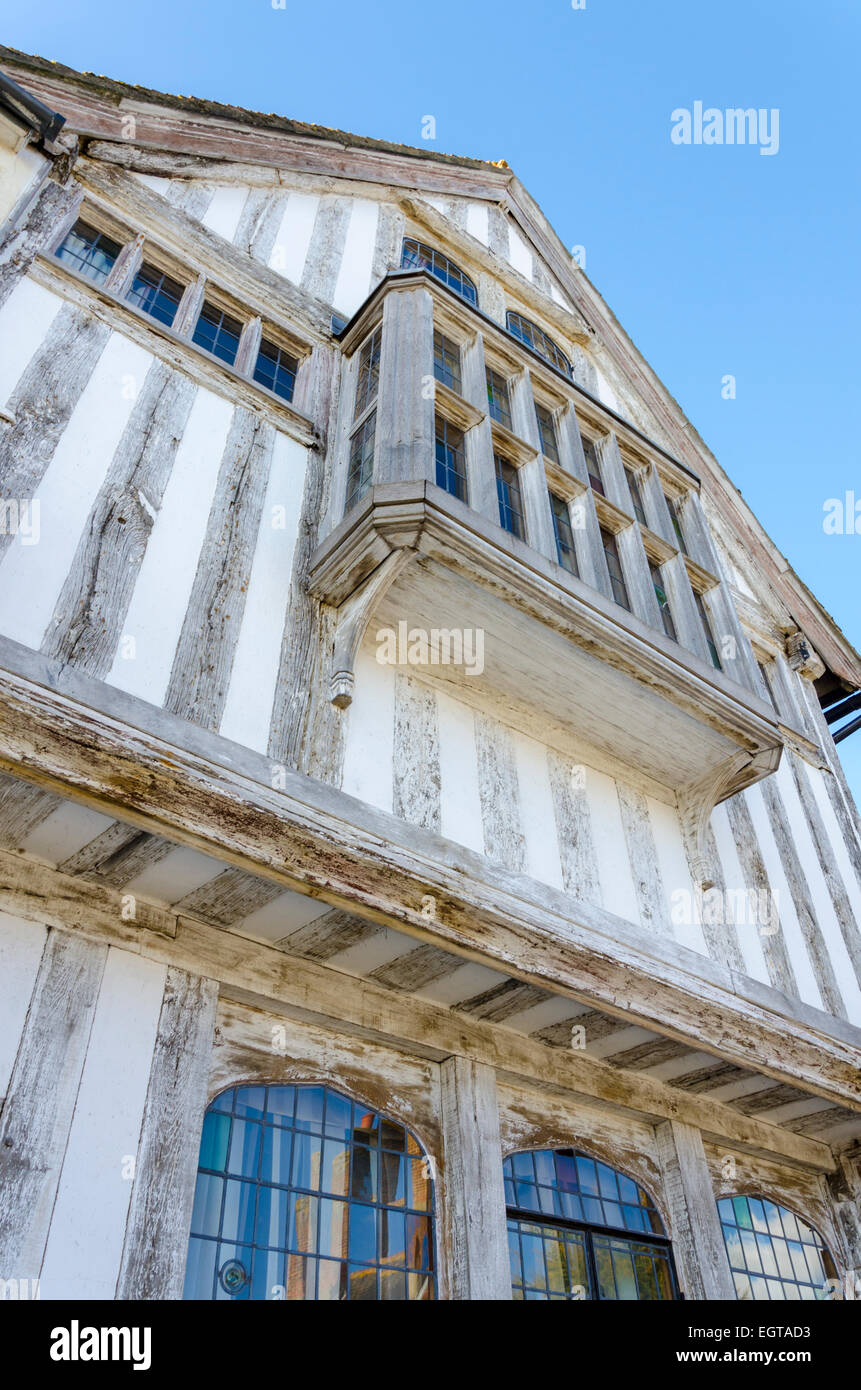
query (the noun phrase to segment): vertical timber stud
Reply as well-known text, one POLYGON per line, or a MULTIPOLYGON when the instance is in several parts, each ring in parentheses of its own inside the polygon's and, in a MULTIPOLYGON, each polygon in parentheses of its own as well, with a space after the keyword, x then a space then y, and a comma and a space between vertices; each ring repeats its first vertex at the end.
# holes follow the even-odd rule
POLYGON ((445 1165, 443 1199, 446 1210, 445 1228, 449 1245, 449 1296, 455 1300, 511 1300, 511 1289, 496 1081, 494 1068, 459 1057, 449 1057, 441 1066, 442 1119, 445 1165))
POLYGON ((108 949, 62 931, 51 930, 47 940, 0 1120, 0 1279, 33 1279, 39 1277, 108 949))
POLYGON ((126 1300, 178 1300, 182 1296, 201 1130, 206 1102, 217 998, 216 982, 171 967, 168 972, 150 1076, 116 1298, 126 1300))
POLYGON ((838 1157, 838 1166, 836 1172, 828 1176, 827 1183, 834 1206, 837 1221, 844 1241, 848 1262, 846 1270, 848 1287, 843 1288, 843 1297, 861 1298, 861 1152, 857 1149, 838 1157))
POLYGON ((657 1146, 664 1179, 664 1196, 670 1217, 673 1251, 681 1289, 688 1300, 735 1300, 736 1296, 700 1131, 691 1125, 675 1121, 666 1121, 656 1127, 657 1146))

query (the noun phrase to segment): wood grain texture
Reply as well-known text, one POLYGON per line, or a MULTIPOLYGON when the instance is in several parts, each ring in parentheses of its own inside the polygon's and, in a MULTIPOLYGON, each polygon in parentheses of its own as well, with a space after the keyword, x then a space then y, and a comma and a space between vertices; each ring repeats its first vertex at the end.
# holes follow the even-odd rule
POLYGON ((166 708, 194 722, 216 729, 223 713, 242 618, 269 473, 275 431, 246 410, 236 408, 228 435, 192 590, 176 651, 165 701, 166 708))
POLYGON ((0 1120, 0 1264, 4 1278, 35 1278, 40 1273, 52 1212, 108 948, 61 932, 49 933, 0 1120))
POLYGON ((81 538, 42 643, 42 650, 51 656, 82 666, 93 674, 104 677, 111 667, 138 575, 196 393, 195 385, 158 359, 150 367, 81 538))
POLYGON ((782 865, 790 890, 809 959, 826 1011, 838 1017, 847 1018, 847 1010, 814 905, 812 894, 790 832, 786 808, 775 780, 773 776, 760 783, 760 789, 782 865))
POLYGON ((245 202, 233 240, 235 246, 266 265, 269 261, 288 200, 286 194, 273 194, 269 189, 251 189, 245 202))
POLYGON ((4 303, 23 275, 27 273, 36 255, 48 246, 54 236, 60 234, 62 223, 72 217, 82 198, 81 190, 73 183, 62 185, 49 177, 43 186, 23 220, 18 227, 6 226, 0 234, 0 307, 4 303))
POLYGON ((861 985, 861 933, 837 861, 833 848, 803 762, 796 753, 788 749, 786 755, 803 809, 844 942, 857 981, 861 985))
POLYGON ((439 831, 441 826, 441 776, 437 700, 435 692, 399 670, 395 675, 394 742, 393 759, 393 813, 411 823, 439 831))
POLYGON ((436 980, 443 978, 457 970, 463 963, 460 958, 433 945, 422 945, 370 972, 369 978, 389 988, 408 993, 420 990, 436 980))
POLYGON ((3 773, 0 777, 0 845, 12 848, 19 848, 28 835, 62 804, 62 799, 54 794, 3 773))
POLYGON ((58 928, 71 928, 80 925, 97 933, 102 927, 117 927, 124 942, 135 942, 142 929, 174 937, 176 932, 176 916, 170 911, 121 891, 100 881, 90 882, 84 877, 61 873, 35 861, 0 849, 0 910, 58 928))
POLYGON ((217 926, 228 927, 236 923, 281 895, 279 886, 235 868, 228 868, 181 899, 175 905, 176 910, 188 915, 199 917, 217 926))
POLYGON ((670 1212, 670 1232, 680 1285, 688 1300, 736 1299, 735 1292, 701 1134, 692 1126, 673 1120, 656 1126, 656 1139, 663 1176, 663 1195, 670 1212))
POLYGON ((450 1253, 449 1298, 456 1300, 511 1300, 511 1289, 502 1169, 499 1159, 501 1150, 495 1074, 491 1068, 453 1056, 441 1064, 441 1109, 445 1163, 443 1194, 450 1253))
POLYGON ((600 904, 601 896, 590 811, 586 792, 585 771, 571 760, 550 750, 547 756, 563 879, 565 890, 589 902, 600 904))
POLYGON ((205 1107, 218 992, 215 982, 177 969, 168 971, 148 1088, 136 1172, 116 1293, 118 1299, 172 1300, 181 1299, 202 1124, 205 1107))
POLYGON ((492 861, 526 872, 526 846, 521 823, 519 790, 514 752, 510 735, 504 726, 480 713, 476 713, 474 722, 479 792, 481 807, 485 852, 492 861))
POLYGON ((384 930, 377 923, 369 922, 343 911, 332 911, 321 915, 283 938, 277 944, 280 950, 312 960, 325 961, 356 944, 370 939, 384 930))
POLYGON ((301 286, 305 291, 327 303, 332 302, 340 268, 352 209, 352 199, 334 195, 326 195, 320 198, 308 253, 302 274, 301 286))
MULTIPOLYGON (((724 803, 744 877, 744 886, 749 893, 767 894, 772 906, 772 918, 777 904, 773 900, 771 885, 758 843, 750 812, 743 793, 730 798, 724 803)), ((778 931, 761 935, 762 948, 771 983, 786 994, 799 997, 798 986, 787 950, 782 926, 778 920, 778 931)))
POLYGON ((617 782, 617 791, 627 849, 642 922, 645 928, 666 935, 672 935, 667 909, 667 899, 645 797, 634 789, 617 782))
MULTIPOLYGON (((34 497, 75 407, 110 337, 110 330, 84 311, 66 304, 59 310, 39 348, 26 366, 7 403, 7 408, 16 422, 0 431, 0 496, 21 499, 34 497)), ((0 534, 0 557, 14 538, 10 530, 0 534)))

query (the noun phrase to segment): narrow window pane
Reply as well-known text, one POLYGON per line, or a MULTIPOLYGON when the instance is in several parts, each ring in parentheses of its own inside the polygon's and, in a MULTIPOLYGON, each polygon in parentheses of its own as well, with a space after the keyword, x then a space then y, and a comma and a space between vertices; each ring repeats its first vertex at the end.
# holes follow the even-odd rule
POLYGON ((194 330, 192 341, 199 346, 230 365, 234 363, 238 349, 242 326, 240 322, 210 302, 205 300, 194 330))
POLYGON ((575 576, 579 576, 568 502, 551 491, 550 496, 558 563, 575 576))
POLYGON ((511 408, 508 385, 506 381, 498 372, 488 367, 486 373, 488 408, 491 418, 510 430, 512 426, 511 408))
POLYGON ((494 455, 497 484, 497 493, 499 506, 500 524, 505 530, 521 539, 525 537, 525 529, 520 488, 517 469, 499 455, 494 455))
POLYGON ((67 235, 55 253, 57 258, 74 270, 96 284, 104 284, 122 248, 120 244, 81 219, 67 235))
POLYGON ((151 264, 144 262, 134 277, 126 299, 138 308, 166 326, 173 324, 179 304, 185 290, 184 286, 151 264))
POLYGON ((601 527, 600 531, 613 597, 617 604, 630 611, 630 604, 626 585, 619 555, 615 535, 601 527))
POLYGON ((463 433, 441 416, 437 416, 435 442, 436 484, 463 502, 468 501, 467 488, 465 445, 463 433))
POLYGON ((382 335, 382 330, 378 327, 362 347, 360 354, 354 418, 362 414, 376 397, 378 393, 382 335))
POLYGON ((253 374, 253 379, 277 395, 288 401, 292 400, 298 366, 297 359, 285 350, 269 340, 263 339, 260 346, 253 374))
POLYGON ((460 346, 437 330, 434 334, 434 372, 435 378, 450 389, 458 394, 462 394, 461 365, 460 346))
POLYGON ((345 512, 349 512, 361 499, 370 488, 373 478, 373 467, 376 412, 373 412, 364 422, 352 439, 347 481, 347 495, 345 512))
POLYGON ((559 464, 559 457, 554 423, 552 414, 548 409, 536 402, 536 414, 542 451, 545 456, 555 463, 559 464))

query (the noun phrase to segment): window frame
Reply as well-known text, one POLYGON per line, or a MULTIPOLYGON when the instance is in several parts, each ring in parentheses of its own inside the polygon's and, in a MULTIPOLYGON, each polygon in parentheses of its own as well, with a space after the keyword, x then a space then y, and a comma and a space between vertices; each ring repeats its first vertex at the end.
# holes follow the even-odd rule
POLYGON ((499 425, 510 433, 513 433, 513 412, 510 379, 507 374, 488 359, 485 363, 485 371, 487 402, 487 413, 492 423, 499 425))
POLYGON ((433 373, 435 381, 458 396, 463 396, 463 347, 459 341, 449 336, 443 327, 435 324, 433 332, 433 373), (456 373, 445 367, 446 353, 456 357, 457 366, 456 373), (446 375, 440 375, 438 368, 437 347, 439 339, 442 363, 441 369, 446 375), (452 380, 445 379, 447 374, 452 380))
POLYGON ((627 579, 616 539, 616 532, 603 522, 599 522, 599 532, 613 601, 624 610, 633 613, 627 579), (612 557, 618 565, 619 576, 614 575, 609 562, 612 557), (618 597, 617 584, 621 585, 625 598, 624 602, 618 597), (608 549, 605 538, 609 538, 612 543, 612 548, 608 549))
POLYGON ((378 400, 382 347, 382 336, 383 332, 382 319, 379 319, 366 335, 356 351, 357 369, 352 420, 354 426, 378 400), (367 366, 364 361, 366 350, 369 354, 367 366), (376 357, 372 356, 376 350, 376 357))
POLYGON ((571 499, 565 497, 553 487, 551 482, 548 489, 552 522, 557 554, 557 562, 564 570, 575 578, 580 579, 579 564, 574 536, 574 529, 571 522, 571 499), (563 548, 561 542, 558 528, 560 519, 564 520, 570 539, 569 547, 572 561, 570 566, 566 564, 562 558, 563 548), (560 508, 564 510, 564 518, 559 517, 554 503, 558 503, 560 508))
POLYGON ((474 308, 479 308, 477 286, 470 276, 442 250, 423 241, 418 237, 406 235, 402 238, 400 264, 400 270, 426 271, 444 284, 467 303, 472 304, 474 308), (420 264, 408 261, 407 243, 416 247, 416 257, 424 255, 424 259, 420 264), (437 269, 437 259, 441 268, 437 269))
POLYGON ((526 518, 518 465, 494 448, 493 456, 499 514, 499 524, 505 532, 528 544, 526 518), (512 491, 516 494, 517 508, 511 505, 510 495, 512 491), (507 525, 505 519, 506 513, 511 519, 518 518, 515 524, 507 525), (503 475, 504 468, 510 470, 512 477, 507 479, 503 475), (504 487, 507 491, 506 498, 501 495, 504 487))
POLYGON ((252 1297, 256 1279, 256 1251, 283 1257, 286 1295, 289 1278, 289 1256, 304 1261, 314 1262, 314 1298, 294 1301, 318 1301, 317 1265, 325 1261, 344 1268, 373 1269, 378 1277, 387 1270, 404 1276, 405 1301, 437 1301, 439 1297, 439 1197, 431 1152, 418 1134, 401 1118, 322 1078, 303 1080, 237 1080, 219 1090, 207 1104, 201 1128, 195 1186, 195 1206, 186 1248, 183 1300, 199 1299, 199 1288, 189 1282, 198 1274, 192 1267, 193 1242, 214 1247, 210 1301, 269 1302, 268 1298, 252 1297), (349 1245, 338 1254, 321 1250, 323 1203, 344 1203, 345 1231, 352 1238, 351 1208, 365 1208, 374 1213, 374 1257, 356 1258, 349 1245), (376 1192, 355 1194, 356 1158, 365 1152, 403 1158, 400 1177, 414 1199, 415 1165, 423 1168, 421 1200, 426 1204, 385 1199, 381 1173, 376 1192), (305 1137, 318 1140, 322 1156, 328 1142, 348 1156, 346 1192, 325 1186, 321 1170, 318 1186, 294 1177, 293 1166, 300 1149, 295 1140, 305 1137), (412 1266, 409 1259, 409 1222, 405 1222, 403 1264, 387 1264, 385 1252, 380 1248, 381 1212, 411 1214, 426 1226, 427 1246, 421 1249, 426 1258, 412 1266), (234 1238, 224 1229, 228 1183, 254 1187, 248 1238, 234 1238), (313 1249, 291 1248, 290 1207, 298 1208, 297 1197, 321 1204, 313 1249), (281 1242, 271 1238, 260 1240, 258 1204, 262 1192, 282 1193, 283 1215, 288 1219, 281 1242), (222 1277, 236 1257, 218 1266, 225 1247, 253 1253, 250 1269, 235 1298, 222 1277), (194 1225, 202 1178, 223 1182, 224 1190, 216 1218, 204 1205, 201 1225, 216 1227, 205 1231, 194 1225), (310 1110, 300 1115, 300 1092, 322 1092, 318 1121, 310 1110), (275 1135, 279 1135, 289 1157, 286 1182, 276 1163, 275 1135), (408 1298, 410 1274, 430 1289, 427 1298, 408 1298), (355 1136, 366 1129, 355 1124, 357 1116, 375 1121, 368 1132, 377 1142, 358 1143, 355 1136), (237 1124, 243 1127, 239 1142, 245 1149, 240 1163, 232 1167, 234 1134, 237 1124), (253 1172, 248 1172, 248 1126, 258 1126, 260 1134, 253 1137, 253 1172), (270 1092, 292 1092, 289 1112, 283 1108, 283 1094, 270 1107, 270 1092), (264 1171, 267 1130, 271 1135, 272 1168, 264 1171), (221 1144, 217 1120, 226 1120, 227 1135, 221 1144), (221 1168, 200 1161, 223 1154, 221 1168), (332 1099, 338 1119, 327 1124, 332 1099), (211 1151, 213 1129, 221 1154, 211 1151), (215 1121, 207 1135, 207 1121, 213 1116, 215 1121))
POLYGON ((347 516, 363 499, 374 485, 376 442, 376 402, 375 400, 358 421, 354 421, 348 439, 347 461, 345 477, 345 499, 343 515, 347 516), (364 482, 362 480, 366 462, 365 450, 367 442, 366 438, 369 428, 371 433, 370 471, 364 482), (351 481, 354 471, 358 474, 358 486, 351 492, 351 481))
MULTIPOLYGON (((602 1298, 592 1237, 615 1239, 652 1246, 666 1258, 673 1300, 655 1300, 660 1301, 680 1301, 680 1291, 671 1238, 667 1233, 665 1219, 650 1192, 628 1173, 608 1162, 578 1148, 560 1146, 556 1148, 521 1149, 505 1155, 503 1173, 505 1183, 517 1179, 509 1179, 505 1165, 520 1154, 552 1153, 554 1157, 560 1153, 575 1160, 580 1158, 610 1168, 617 1178, 622 1177, 633 1183, 637 1190, 649 1198, 650 1205, 647 1209, 655 1212, 662 1224, 662 1232, 633 1231, 624 1226, 618 1227, 513 1205, 506 1199, 505 1211, 507 1229, 509 1222, 582 1233, 584 1237, 585 1262, 589 1283, 587 1293, 595 1295, 582 1301, 612 1302, 633 1300, 611 1300, 602 1298)), ((561 1298, 552 1301, 581 1301, 561 1298)))
POLYGON ((519 310, 506 309, 506 332, 533 352, 543 361, 568 379, 573 381, 573 367, 567 355, 550 335, 536 322, 521 314, 519 310), (520 325, 531 331, 532 337, 527 337, 512 326, 512 320, 518 320, 520 325), (548 345, 552 351, 545 351, 535 342, 536 337, 544 345, 548 345))
POLYGON ((736 1301, 800 1301, 823 1301, 830 1296, 827 1280, 839 1279, 838 1266, 830 1247, 814 1223, 781 1200, 760 1190, 725 1193, 715 1199, 728 1264, 733 1281, 736 1301), (817 1246, 826 1281, 820 1286, 812 1280, 808 1283, 798 1280, 790 1246, 798 1243, 802 1248, 813 1243, 789 1236, 784 1221, 784 1213, 794 1221, 803 1223, 819 1242, 817 1246), (779 1264, 773 1248, 773 1240, 780 1239, 785 1245, 793 1271, 793 1278, 779 1274, 775 1276, 747 1268, 745 1243, 741 1238, 741 1231, 750 1231, 761 1266, 761 1248, 757 1236, 762 1235, 767 1237, 779 1271, 779 1264), (753 1278, 779 1283, 784 1290, 787 1284, 799 1289, 803 1287, 823 1290, 821 1299, 803 1300, 799 1292, 799 1299, 772 1299, 770 1288, 766 1289, 767 1297, 759 1298, 753 1291, 753 1278), (777 1209, 780 1226, 780 1237, 771 1227, 767 1211, 763 1213, 767 1231, 762 1233, 753 1223, 754 1219, 750 1211, 751 1201, 769 1205, 777 1209), (739 1243, 743 1246, 744 1268, 734 1265, 726 1230, 726 1224, 731 1224, 739 1235, 739 1243), (745 1203, 751 1220, 750 1227, 742 1226, 736 1218, 736 1201, 745 1203), (736 1274, 746 1279, 752 1295, 749 1300, 741 1295, 736 1274), (734 1221, 727 1223, 722 1207, 726 1203, 732 1204, 734 1221), (833 1272, 829 1272, 829 1261, 833 1272))
POLYGON ((436 486, 465 505, 470 507, 470 483, 467 441, 467 430, 453 420, 444 412, 436 408, 434 414, 434 457, 435 469, 434 478, 436 486), (445 467, 446 476, 451 475, 462 480, 464 495, 439 481, 441 465, 437 452, 440 442, 445 450, 449 449, 448 430, 456 431, 460 438, 460 449, 452 445, 452 452, 462 459, 462 472, 449 466, 447 460, 445 467), (439 430, 440 423, 443 427, 443 436, 441 441, 439 430))

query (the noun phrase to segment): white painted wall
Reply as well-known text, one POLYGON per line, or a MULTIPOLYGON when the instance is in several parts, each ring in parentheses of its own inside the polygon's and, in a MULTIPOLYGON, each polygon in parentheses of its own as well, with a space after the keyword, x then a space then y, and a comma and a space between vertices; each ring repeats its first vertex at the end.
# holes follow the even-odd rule
POLYGON ((134 1169, 166 976, 166 967, 117 948, 109 948, 60 1177, 41 1274, 42 1298, 113 1299, 118 1275, 133 1184, 134 1169))
POLYGON ((216 189, 208 208, 202 219, 203 225, 228 241, 233 241, 244 206, 249 192, 247 188, 239 186, 228 186, 216 189))
POLYGON ((317 195, 291 191, 269 260, 269 266, 297 284, 301 282, 320 200, 317 195))
POLYGON ((270 474, 225 707, 220 728, 221 734, 266 754, 292 573, 293 559, 301 509, 307 458, 305 447, 278 433, 275 440, 270 474))
POLYGON ((29 362, 41 344, 63 303, 62 299, 25 277, 19 282, 0 310, 0 404, 6 406, 13 391, 29 362))
POLYGON ((333 302, 336 309, 347 317, 351 317, 367 296, 371 287, 372 266, 379 210, 378 203, 369 200, 354 199, 352 206, 338 277, 333 296, 333 302))

